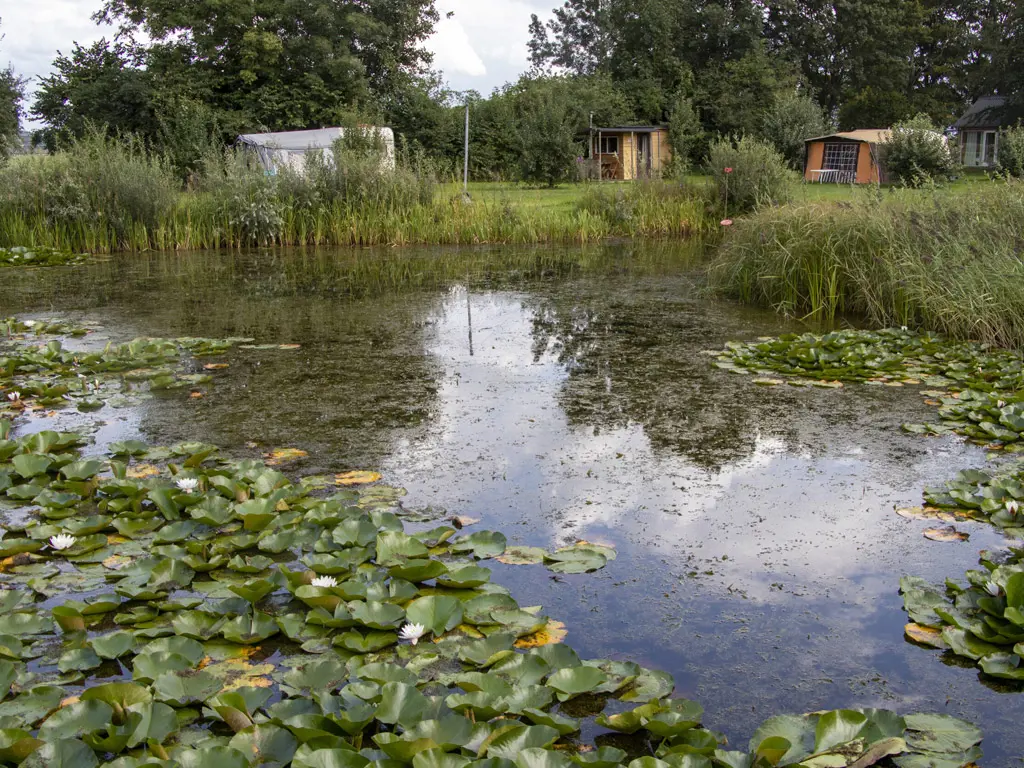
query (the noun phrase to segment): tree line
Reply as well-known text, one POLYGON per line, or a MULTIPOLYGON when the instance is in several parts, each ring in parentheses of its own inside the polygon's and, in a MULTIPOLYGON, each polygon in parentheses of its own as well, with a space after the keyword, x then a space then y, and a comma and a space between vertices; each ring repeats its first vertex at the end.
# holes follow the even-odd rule
POLYGON ((455 170, 461 153, 462 105, 469 101, 473 111, 471 166, 474 177, 555 181, 570 176, 590 124, 668 123, 681 165, 702 159, 715 135, 756 135, 766 140, 797 165, 805 137, 828 128, 883 128, 922 114, 945 127, 977 96, 997 92, 1017 101, 1024 90, 1024 4, 1009 0, 565 0, 546 22, 535 16, 530 20, 529 73, 490 94, 456 93, 447 87, 423 46, 440 17, 431 0, 108 0, 95 19, 115 26, 116 37, 57 55, 52 74, 42 79, 32 105, 22 104, 23 83, 11 68, 0 74, 0 135, 11 138, 26 111, 45 125, 37 138, 54 150, 96 125, 139 136, 184 167, 203 147, 226 142, 242 131, 299 129, 359 121, 389 124, 410 145, 455 170))

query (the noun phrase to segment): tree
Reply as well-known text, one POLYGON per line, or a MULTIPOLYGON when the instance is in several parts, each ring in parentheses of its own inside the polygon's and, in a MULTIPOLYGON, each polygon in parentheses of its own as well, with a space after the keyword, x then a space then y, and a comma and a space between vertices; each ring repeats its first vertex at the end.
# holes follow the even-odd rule
POLYGON ((530 182, 543 183, 552 187, 568 178, 578 158, 582 156, 582 148, 577 140, 576 121, 569 102, 557 88, 533 88, 520 95, 515 104, 515 124, 518 141, 519 162, 522 180, 530 182))
POLYGON ((137 134, 151 141, 158 137, 159 125, 155 113, 155 91, 153 77, 141 67, 139 58, 125 45, 102 40, 86 48, 76 44, 70 56, 59 54, 54 63, 54 73, 42 79, 32 110, 33 115, 47 124, 39 134, 47 148, 52 151, 72 139, 83 136, 89 125, 106 126, 121 131, 137 134))
POLYGON ((431 33, 438 17, 433 0, 197 0, 185 4, 175 0, 107 0, 96 20, 120 25, 121 34, 131 39, 148 38, 152 44, 135 44, 135 49, 144 53, 148 71, 177 95, 202 101, 215 110, 224 126, 287 130, 335 124, 354 113, 377 111, 402 85, 404 76, 424 73, 431 57, 421 44, 431 33))
POLYGON ((0 162, 7 158, 20 142, 19 132, 22 113, 22 103, 24 95, 24 82, 11 67, 0 71, 0 162))
POLYGON ((790 167, 798 170, 803 168, 806 140, 828 133, 829 127, 820 106, 805 93, 792 92, 777 97, 772 105, 762 114, 758 134, 763 139, 773 146, 786 160, 790 167))
POLYGON ((677 95, 673 101, 669 117, 669 138, 672 149, 673 172, 677 175, 681 175, 687 171, 692 163, 700 160, 706 150, 706 135, 701 122, 700 115, 692 99, 682 92, 677 95))

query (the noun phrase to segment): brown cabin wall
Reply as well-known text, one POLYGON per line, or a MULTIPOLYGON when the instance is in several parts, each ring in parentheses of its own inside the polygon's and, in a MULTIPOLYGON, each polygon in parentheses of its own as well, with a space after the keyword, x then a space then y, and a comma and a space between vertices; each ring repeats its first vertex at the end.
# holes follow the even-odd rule
POLYGON ((824 142, 811 142, 807 148, 807 159, 805 167, 804 177, 806 181, 816 181, 817 175, 810 172, 814 170, 821 170, 824 159, 824 142))
MULTIPOLYGON (((638 179, 637 156, 638 134, 631 132, 613 132, 603 131, 594 135, 595 148, 601 138, 617 137, 619 141, 619 154, 618 158, 619 168, 618 179, 629 181, 638 179)), ((651 173, 655 176, 659 175, 667 169, 672 159, 672 152, 667 129, 651 132, 651 173)))
MULTIPOLYGON (((872 145, 866 142, 861 142, 859 147, 856 183, 860 184, 879 183, 880 177, 879 170, 874 160, 872 145)), ((803 177, 807 181, 817 181, 820 175, 812 172, 823 169, 825 142, 815 141, 807 144, 807 158, 803 177)))

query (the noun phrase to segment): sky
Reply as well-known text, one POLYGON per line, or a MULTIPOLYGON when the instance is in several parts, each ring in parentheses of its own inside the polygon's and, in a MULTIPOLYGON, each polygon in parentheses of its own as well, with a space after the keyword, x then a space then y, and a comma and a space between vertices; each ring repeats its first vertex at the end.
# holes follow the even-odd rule
MULTIPOLYGON (((434 67, 443 71, 451 87, 457 90, 473 89, 486 94, 496 87, 515 79, 528 68, 527 56, 528 26, 532 12, 546 17, 558 0, 436 0, 442 19, 434 36, 425 46, 435 54, 434 67), (450 11, 453 18, 445 18, 450 11)), ((68 54, 76 42, 86 45, 111 34, 111 29, 98 27, 90 18, 102 4, 102 0, 14 0, 0 3, 0 31, 5 37, 0 43, 0 68, 9 64, 23 77, 36 78, 47 74, 58 50, 68 54)))

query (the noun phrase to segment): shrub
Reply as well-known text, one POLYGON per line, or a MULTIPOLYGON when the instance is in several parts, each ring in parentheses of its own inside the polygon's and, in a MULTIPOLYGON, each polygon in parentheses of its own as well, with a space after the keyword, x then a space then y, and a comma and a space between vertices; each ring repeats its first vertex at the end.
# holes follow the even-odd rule
POLYGON ((1000 172, 1019 178, 1024 177, 1024 124, 1019 124, 1004 130, 1000 135, 998 155, 997 160, 1000 172))
POLYGON ((900 122, 892 128, 887 142, 880 147, 881 162, 891 180, 908 186, 917 187, 929 181, 948 179, 955 174, 958 165, 947 138, 936 128, 928 116, 920 115, 912 119, 900 122))
POLYGON ((787 166, 784 158, 774 147, 763 141, 750 137, 743 137, 738 140, 720 139, 711 145, 709 156, 709 166, 726 213, 750 211, 761 205, 782 204, 791 198, 794 174, 787 166))

